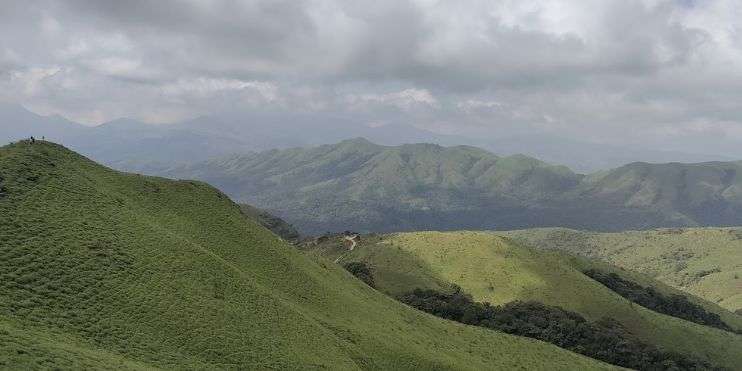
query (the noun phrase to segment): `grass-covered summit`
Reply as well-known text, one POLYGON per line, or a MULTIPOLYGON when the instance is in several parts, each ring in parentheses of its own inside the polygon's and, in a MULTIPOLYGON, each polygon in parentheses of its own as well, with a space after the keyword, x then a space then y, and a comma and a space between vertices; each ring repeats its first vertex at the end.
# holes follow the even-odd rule
POLYGON ((32 145, 24 143, 0 147, 0 369, 141 369, 164 368, 187 369, 551 369, 604 369, 608 366, 544 343, 451 323, 413 310, 373 290, 334 265, 314 263, 248 218, 223 194, 202 183, 161 179, 119 173, 98 165, 57 145, 42 142, 32 145))

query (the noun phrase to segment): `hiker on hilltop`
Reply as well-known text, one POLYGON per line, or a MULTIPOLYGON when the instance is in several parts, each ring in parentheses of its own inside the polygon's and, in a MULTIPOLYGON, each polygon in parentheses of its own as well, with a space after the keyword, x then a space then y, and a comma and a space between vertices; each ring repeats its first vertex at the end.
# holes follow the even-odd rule
POLYGON ((34 144, 35 142, 35 138, 32 136, 31 135, 30 140, 31 144, 34 144))

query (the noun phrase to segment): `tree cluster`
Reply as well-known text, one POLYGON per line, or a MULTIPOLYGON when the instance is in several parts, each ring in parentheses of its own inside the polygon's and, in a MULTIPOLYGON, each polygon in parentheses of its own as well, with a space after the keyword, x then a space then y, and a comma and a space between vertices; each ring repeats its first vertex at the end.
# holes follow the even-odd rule
POLYGON ((443 318, 467 324, 496 330, 515 335, 533 338, 548 342, 569 350, 615 365, 640 370, 723 370, 705 361, 673 352, 662 351, 654 346, 644 343, 633 336, 619 322, 608 318, 593 322, 589 322, 580 315, 554 306, 549 306, 536 302, 522 302, 518 301, 499 306, 493 306, 488 303, 474 302, 471 297, 458 290, 451 294, 442 293, 432 290, 417 289, 398 298, 399 300, 415 308, 443 318))
POLYGON ((699 305, 691 302, 685 296, 675 294, 667 296, 660 293, 651 287, 644 287, 636 283, 624 279, 615 273, 606 273, 595 270, 587 270, 585 274, 625 298, 648 309, 696 323, 717 328, 731 332, 736 332, 732 328, 722 321, 718 314, 709 312, 699 305))
POLYGON ((375 285, 372 268, 364 262, 351 262, 344 265, 344 268, 349 272, 372 288, 375 288, 375 285))

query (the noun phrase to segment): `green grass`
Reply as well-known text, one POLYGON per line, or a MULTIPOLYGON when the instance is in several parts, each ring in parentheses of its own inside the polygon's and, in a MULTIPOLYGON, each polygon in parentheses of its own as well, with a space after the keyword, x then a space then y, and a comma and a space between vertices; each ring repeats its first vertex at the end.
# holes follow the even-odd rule
POLYGON ((168 180, 114 172, 54 144, 39 143, 35 145, 17 144, 0 148, 0 176, 5 192, 0 201, 0 369, 141 369, 164 368, 187 369, 522 369, 565 370, 609 369, 606 365, 544 343, 444 321, 402 305, 359 282, 334 264, 312 261, 248 218, 225 195, 202 183, 168 180))
POLYGON ((742 229, 734 228, 686 228, 614 233, 600 233, 586 232, 564 229, 534 229, 506 232, 504 234, 524 243, 538 248, 557 249, 604 260, 614 265, 646 274, 673 287, 705 299, 731 311, 742 310, 742 229))
MULTIPOLYGON (((350 253, 330 244, 313 248, 309 253, 334 259, 340 255, 340 262, 361 261, 369 263, 375 271, 376 287, 392 296, 418 288, 447 289, 454 283, 473 296, 474 300, 500 304, 518 300, 532 300, 574 311, 592 320, 608 317, 615 318, 643 340, 662 348, 707 359, 714 363, 735 369, 742 363, 742 336, 656 313, 632 303, 581 273, 585 269, 592 267, 619 271, 609 266, 556 252, 541 251, 520 246, 505 238, 486 232, 419 232, 396 234, 369 239, 350 253)), ((742 329, 742 324, 736 322, 729 324, 742 329)))

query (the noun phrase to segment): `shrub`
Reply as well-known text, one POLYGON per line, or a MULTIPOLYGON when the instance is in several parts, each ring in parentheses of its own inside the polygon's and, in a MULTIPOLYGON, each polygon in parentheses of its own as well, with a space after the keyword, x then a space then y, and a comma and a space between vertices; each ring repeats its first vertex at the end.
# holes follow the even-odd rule
POLYGON ((349 272, 372 288, 375 288, 375 283, 374 281, 372 268, 368 266, 365 262, 351 262, 344 265, 344 268, 349 272))
POLYGON ((0 176, 0 198, 2 198, 6 196, 7 194, 7 189, 4 185, 3 182, 3 178, 4 177, 0 176))

